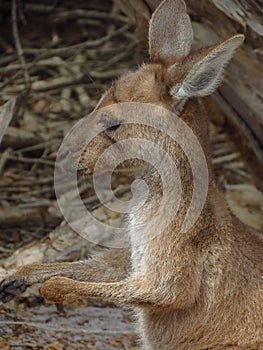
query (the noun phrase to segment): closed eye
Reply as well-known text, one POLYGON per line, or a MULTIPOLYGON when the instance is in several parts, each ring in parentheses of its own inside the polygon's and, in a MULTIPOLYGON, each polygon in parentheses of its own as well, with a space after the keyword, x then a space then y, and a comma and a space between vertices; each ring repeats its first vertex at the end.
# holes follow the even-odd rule
POLYGON ((101 121, 104 126, 107 130, 108 131, 113 131, 117 130, 120 126, 121 125, 121 121, 115 119, 111 116, 106 114, 103 114, 101 117, 101 121))
POLYGON ((108 131, 113 131, 117 130, 120 126, 122 124, 116 124, 112 126, 107 128, 108 131))

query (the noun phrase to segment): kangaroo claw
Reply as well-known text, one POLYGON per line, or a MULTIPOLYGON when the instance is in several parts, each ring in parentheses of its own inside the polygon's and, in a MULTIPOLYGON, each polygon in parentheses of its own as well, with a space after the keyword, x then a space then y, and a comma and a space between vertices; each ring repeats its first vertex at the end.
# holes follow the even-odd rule
POLYGON ((5 303, 13 299, 15 296, 20 294, 24 292, 28 286, 28 284, 27 284, 22 276, 16 276, 10 277, 12 276, 6 278, 0 282, 0 302, 1 300, 4 304, 5 303))

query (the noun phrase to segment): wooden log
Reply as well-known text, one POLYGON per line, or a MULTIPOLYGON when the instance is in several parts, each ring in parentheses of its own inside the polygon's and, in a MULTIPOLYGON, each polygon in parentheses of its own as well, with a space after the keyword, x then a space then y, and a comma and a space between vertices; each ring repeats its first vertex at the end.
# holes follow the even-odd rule
POLYGON ((6 149, 4 148, 10 147, 13 149, 19 149, 25 147, 32 146, 43 142, 43 139, 39 136, 34 135, 31 131, 20 129, 16 127, 10 126, 9 126, 6 131, 3 137, 3 139, 1 144, 1 148, 6 149))
POLYGON ((228 129, 233 140, 250 168, 258 187, 263 191, 263 180, 262 176, 263 166, 263 154, 262 150, 263 144, 263 73, 262 67, 263 59, 263 2, 260 0, 253 0, 249 1, 241 0, 186 0, 195 31, 195 41, 199 47, 201 43, 210 44, 238 33, 244 33, 246 37, 245 43, 239 50, 227 68, 224 83, 213 96, 218 106, 226 117, 228 129))
MULTIPOLYGON (((217 92, 212 97, 219 108, 226 117, 227 127, 233 141, 241 152, 254 177, 257 187, 263 190, 263 180, 262 176, 263 168, 263 74, 262 66, 263 60, 263 0, 253 0, 249 1, 243 0, 185 0, 193 24, 195 36, 194 47, 208 46, 238 33, 244 33, 246 37, 245 44, 239 49, 231 63, 227 68, 224 82, 217 92)), ((141 38, 146 37, 148 21, 151 13, 159 4, 161 0, 114 0, 120 5, 122 10, 137 24, 137 33, 141 38)))

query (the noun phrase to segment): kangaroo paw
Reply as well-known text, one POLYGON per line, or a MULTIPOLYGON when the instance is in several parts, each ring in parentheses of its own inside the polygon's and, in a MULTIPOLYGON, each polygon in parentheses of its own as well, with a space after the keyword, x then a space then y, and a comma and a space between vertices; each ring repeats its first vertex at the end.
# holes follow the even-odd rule
POLYGON ((74 301, 77 299, 75 295, 75 289, 77 282, 71 279, 63 277, 53 277, 51 278, 45 282, 39 290, 41 296, 45 298, 47 300, 58 303, 69 302, 74 301))

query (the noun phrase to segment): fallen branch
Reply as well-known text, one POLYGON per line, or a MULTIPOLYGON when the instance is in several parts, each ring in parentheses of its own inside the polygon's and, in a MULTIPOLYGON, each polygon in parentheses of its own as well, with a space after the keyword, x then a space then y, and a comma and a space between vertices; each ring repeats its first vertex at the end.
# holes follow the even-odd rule
POLYGON ((26 88, 26 94, 27 96, 30 90, 30 78, 27 67, 21 43, 18 29, 17 18, 17 0, 12 0, 12 26, 13 34, 15 45, 19 60, 20 60, 24 75, 24 77, 26 88))

